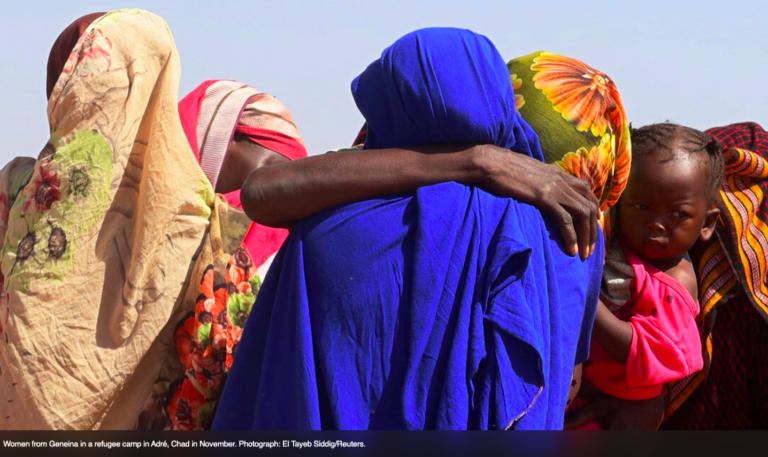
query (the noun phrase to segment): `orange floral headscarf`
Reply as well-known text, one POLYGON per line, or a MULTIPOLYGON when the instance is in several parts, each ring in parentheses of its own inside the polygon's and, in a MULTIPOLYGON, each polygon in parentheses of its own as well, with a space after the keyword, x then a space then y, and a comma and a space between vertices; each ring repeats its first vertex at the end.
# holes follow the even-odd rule
POLYGON ((617 202, 626 185, 630 169, 631 155, 629 127, 618 91, 613 81, 605 74, 578 60, 547 52, 538 52, 512 60, 508 64, 516 97, 516 108, 521 115, 538 133, 546 161, 557 165, 570 174, 587 181, 600 201, 602 211, 606 211, 617 202))

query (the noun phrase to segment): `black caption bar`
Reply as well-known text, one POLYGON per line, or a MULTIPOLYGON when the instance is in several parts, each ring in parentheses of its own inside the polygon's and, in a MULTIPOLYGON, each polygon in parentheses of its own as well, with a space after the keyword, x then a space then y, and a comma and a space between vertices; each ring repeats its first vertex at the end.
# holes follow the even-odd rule
POLYGON ((0 431, 0 456, 33 455, 65 455, 79 456, 88 455, 111 456, 128 455, 137 456, 154 455, 159 450, 162 455, 207 456, 241 455, 246 456, 271 455, 337 455, 382 455, 404 457, 409 455, 528 456, 538 455, 613 456, 642 456, 689 455, 704 456, 761 455, 750 451, 755 444, 757 449, 762 449, 768 432, 472 432, 301 432, 116 432, 108 431, 88 432, 0 431))

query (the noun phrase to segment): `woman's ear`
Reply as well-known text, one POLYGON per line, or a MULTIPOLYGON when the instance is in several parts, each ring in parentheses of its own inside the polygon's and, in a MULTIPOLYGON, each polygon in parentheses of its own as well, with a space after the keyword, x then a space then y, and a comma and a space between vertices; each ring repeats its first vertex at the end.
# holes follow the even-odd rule
POLYGON ((712 207, 707 211, 704 222, 704 225, 701 231, 699 239, 702 242, 708 242, 714 233, 716 225, 720 215, 720 211, 717 207, 712 207))

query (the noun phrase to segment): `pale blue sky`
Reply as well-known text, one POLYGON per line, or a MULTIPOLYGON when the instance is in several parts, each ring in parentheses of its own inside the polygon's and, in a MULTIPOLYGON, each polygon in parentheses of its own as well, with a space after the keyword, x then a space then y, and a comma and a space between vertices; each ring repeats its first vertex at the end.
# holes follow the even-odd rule
POLYGON ((609 74, 618 85, 630 120, 637 126, 667 119, 701 129, 750 119, 768 127, 768 2, 731 0, 687 2, 669 0, 611 1, 444 1, 393 0, 376 2, 338 0, 316 1, 154 1, 72 0, 68 2, 38 1, 4 2, 0 25, 0 87, 5 88, 0 108, 1 165, 17 155, 36 156, 47 139, 45 84, 47 58, 50 47, 62 29, 83 13, 127 7, 142 7, 163 16, 171 26, 182 61, 181 96, 207 78, 236 79, 279 97, 291 110, 312 155, 349 145, 363 121, 350 95, 350 82, 388 45, 407 32, 427 26, 458 26, 488 35, 507 60, 541 49, 576 57, 609 74))

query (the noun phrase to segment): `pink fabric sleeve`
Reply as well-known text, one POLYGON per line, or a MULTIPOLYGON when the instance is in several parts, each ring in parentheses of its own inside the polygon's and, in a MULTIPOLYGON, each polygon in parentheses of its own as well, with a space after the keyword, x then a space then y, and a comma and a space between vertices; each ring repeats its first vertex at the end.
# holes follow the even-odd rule
POLYGON ((681 379, 701 369, 703 365, 701 342, 692 306, 699 307, 677 281, 673 285, 662 279, 646 285, 655 288, 651 293, 645 294, 641 303, 637 303, 636 314, 629 320, 634 332, 627 364, 626 380, 628 387, 647 387, 681 379))

